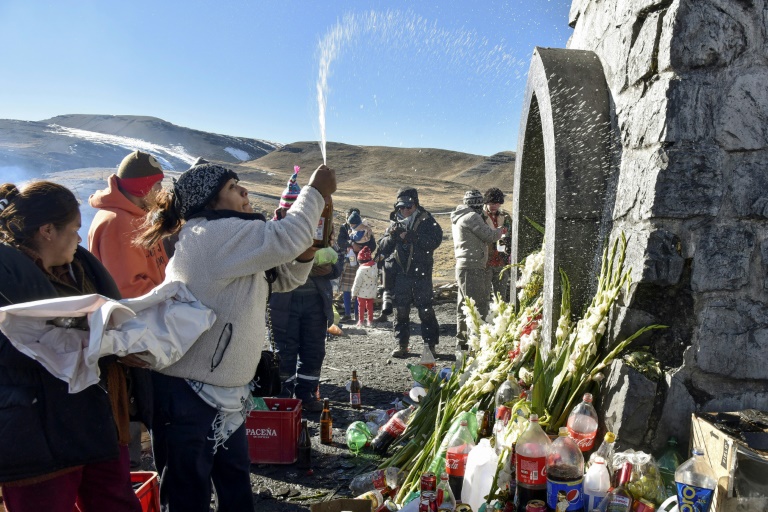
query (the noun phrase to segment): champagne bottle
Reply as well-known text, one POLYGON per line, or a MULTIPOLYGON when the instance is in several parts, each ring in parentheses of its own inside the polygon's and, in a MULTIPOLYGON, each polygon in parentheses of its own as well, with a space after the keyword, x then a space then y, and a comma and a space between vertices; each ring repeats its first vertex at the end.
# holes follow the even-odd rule
POLYGON ((325 197, 325 205, 316 229, 314 236, 313 247, 323 248, 331 246, 331 234, 333 227, 333 203, 331 195, 330 196, 325 197))

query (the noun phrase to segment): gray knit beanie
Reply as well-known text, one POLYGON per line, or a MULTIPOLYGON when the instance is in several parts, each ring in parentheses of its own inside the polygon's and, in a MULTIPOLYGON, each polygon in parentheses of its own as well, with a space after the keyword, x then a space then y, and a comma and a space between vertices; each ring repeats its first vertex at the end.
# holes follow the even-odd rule
POLYGON ((472 208, 478 209, 482 208, 483 204, 483 194, 478 190, 474 189, 469 191, 465 192, 463 200, 464 205, 468 206, 472 208))

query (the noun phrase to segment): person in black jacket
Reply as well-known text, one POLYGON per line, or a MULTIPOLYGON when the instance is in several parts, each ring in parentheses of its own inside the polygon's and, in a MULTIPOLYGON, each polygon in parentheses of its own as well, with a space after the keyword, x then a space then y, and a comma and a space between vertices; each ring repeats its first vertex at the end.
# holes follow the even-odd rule
MULTIPOLYGON (((272 293, 269 303, 274 341, 280 356, 280 375, 282 383, 282 396, 293 397, 302 400, 302 409, 307 412, 322 412, 322 402, 315 397, 321 374, 321 370, 326 351, 325 345, 328 327, 333 324, 333 293, 331 280, 338 278, 342 273, 343 258, 338 258, 335 263, 314 264, 306 282, 292 291, 280 293, 272 293)), ((334 251, 331 247, 322 251, 334 251)))
POLYGON ((439 335, 439 328, 432 304, 432 276, 434 252, 442 243, 442 229, 429 212, 420 206, 417 189, 406 187, 399 190, 396 197, 394 216, 387 233, 381 240, 380 253, 384 260, 385 272, 388 280, 393 279, 391 287, 396 317, 394 324, 394 335, 399 345, 390 355, 401 358, 407 357, 410 334, 410 306, 416 306, 420 318, 422 338, 434 354, 439 335))
MULTIPOLYGON (((127 443, 129 438, 129 402, 127 369, 110 356, 101 360, 103 382, 71 395, 66 383, 53 376, 39 363, 17 350, 5 336, 0 334, 0 483, 5 504, 9 510, 23 512, 53 511, 72 512, 78 499, 83 512, 109 511, 141 512, 141 506, 131 486, 127 443)), ((120 297, 114 281, 97 259, 79 245, 80 212, 77 200, 70 190, 51 182, 33 182, 21 191, 11 184, 0 185, 0 306, 44 299, 98 293, 116 299, 120 297)), ((135 355, 121 359, 127 364, 144 365, 135 355)))

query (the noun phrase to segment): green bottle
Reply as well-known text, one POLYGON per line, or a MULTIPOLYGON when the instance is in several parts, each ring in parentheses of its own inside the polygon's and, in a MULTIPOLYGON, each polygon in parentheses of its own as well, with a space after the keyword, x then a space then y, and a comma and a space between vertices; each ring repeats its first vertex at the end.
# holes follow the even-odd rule
POLYGON ((676 495, 677 489, 675 478, 675 472, 677 468, 682 462, 677 448, 678 443, 675 437, 670 437, 667 442, 667 446, 663 454, 659 457, 658 461, 659 471, 664 485, 665 495, 670 496, 676 495))
POLYGON ((410 371, 412 376, 415 381, 423 386, 429 386, 434 382, 436 375, 426 367, 420 364, 412 364, 408 363, 407 367, 410 371))
POLYGON ((346 433, 347 444, 351 452, 356 454, 367 444, 368 444, 373 436, 368 427, 363 421, 355 421, 348 426, 346 433))

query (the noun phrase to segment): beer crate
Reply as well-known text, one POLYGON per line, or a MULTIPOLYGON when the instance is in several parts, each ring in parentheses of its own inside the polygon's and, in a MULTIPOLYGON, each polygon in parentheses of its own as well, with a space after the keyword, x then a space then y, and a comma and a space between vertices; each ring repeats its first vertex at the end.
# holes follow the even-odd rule
POLYGON ((294 463, 298 456, 298 439, 300 431, 301 417, 301 400, 285 398, 263 398, 269 410, 250 411, 246 419, 246 433, 249 445, 249 454, 251 463, 286 464, 294 463), (278 410, 271 410, 277 405, 278 410))
POLYGON ((142 512, 160 512, 160 505, 159 486, 158 473, 153 471, 137 471, 130 474, 131 482, 135 488, 135 492, 141 504, 142 512))

